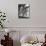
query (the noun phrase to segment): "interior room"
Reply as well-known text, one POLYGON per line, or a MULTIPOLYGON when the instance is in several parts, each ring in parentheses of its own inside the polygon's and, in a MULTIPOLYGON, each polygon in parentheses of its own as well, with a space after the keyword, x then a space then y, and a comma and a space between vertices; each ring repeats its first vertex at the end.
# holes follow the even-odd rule
POLYGON ((46 46, 46 6, 45 3, 46 5, 46 0, 0 0, 0 46, 46 46))

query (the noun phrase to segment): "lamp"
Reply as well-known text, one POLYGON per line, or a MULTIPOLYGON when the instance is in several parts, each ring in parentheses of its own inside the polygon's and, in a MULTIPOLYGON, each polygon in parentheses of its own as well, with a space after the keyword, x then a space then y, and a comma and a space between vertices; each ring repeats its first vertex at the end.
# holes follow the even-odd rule
POLYGON ((9 35, 9 29, 5 29, 5 31, 7 34, 8 37, 9 35))
POLYGON ((7 29, 5 29, 5 32, 8 33, 10 31, 7 29))

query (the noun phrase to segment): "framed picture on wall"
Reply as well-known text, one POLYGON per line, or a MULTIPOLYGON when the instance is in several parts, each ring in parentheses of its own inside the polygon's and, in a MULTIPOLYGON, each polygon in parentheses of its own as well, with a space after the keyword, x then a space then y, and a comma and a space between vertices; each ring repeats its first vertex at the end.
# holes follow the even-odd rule
POLYGON ((30 18, 30 5, 28 4, 18 4, 18 18, 30 18))

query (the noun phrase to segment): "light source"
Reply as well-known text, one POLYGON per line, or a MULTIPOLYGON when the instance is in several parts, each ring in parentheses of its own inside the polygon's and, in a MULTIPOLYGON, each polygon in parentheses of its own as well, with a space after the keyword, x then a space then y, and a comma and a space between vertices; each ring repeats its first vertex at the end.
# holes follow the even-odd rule
POLYGON ((9 29, 5 29, 5 32, 8 33, 9 31, 9 29))
POLYGON ((5 29, 5 31, 9 37, 9 31, 10 33, 9 29, 5 29))

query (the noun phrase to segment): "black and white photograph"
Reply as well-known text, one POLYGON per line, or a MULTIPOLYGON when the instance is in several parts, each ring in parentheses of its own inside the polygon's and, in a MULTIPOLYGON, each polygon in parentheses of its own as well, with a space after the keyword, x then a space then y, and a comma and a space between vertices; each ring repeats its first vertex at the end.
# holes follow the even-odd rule
POLYGON ((28 4, 18 4, 18 18, 29 18, 30 16, 30 5, 28 4))

